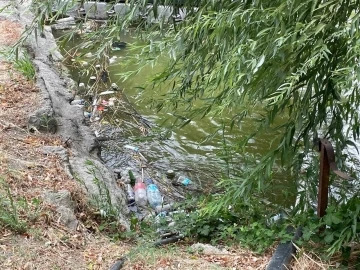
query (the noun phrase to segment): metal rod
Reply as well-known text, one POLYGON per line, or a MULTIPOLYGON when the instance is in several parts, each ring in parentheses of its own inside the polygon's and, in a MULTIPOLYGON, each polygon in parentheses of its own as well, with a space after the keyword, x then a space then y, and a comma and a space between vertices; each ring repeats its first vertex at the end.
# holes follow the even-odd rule
POLYGON ((328 143, 330 142, 326 142, 322 141, 320 144, 321 149, 320 158, 320 177, 319 181, 318 200, 318 206, 317 213, 319 217, 323 217, 325 214, 328 203, 329 182, 330 168, 329 161, 326 149, 324 144, 328 143))

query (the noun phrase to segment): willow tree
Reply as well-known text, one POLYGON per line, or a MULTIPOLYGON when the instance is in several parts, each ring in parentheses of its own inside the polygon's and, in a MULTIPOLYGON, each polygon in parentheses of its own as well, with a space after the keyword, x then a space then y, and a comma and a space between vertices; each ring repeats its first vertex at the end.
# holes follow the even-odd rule
MULTIPOLYGON (((359 62, 360 50, 360 33, 359 29, 360 1, 356 0, 252 0, 215 0, 151 1, 154 5, 146 10, 147 0, 128 0, 129 12, 124 16, 115 16, 103 27, 85 37, 83 41, 101 45, 97 55, 99 59, 107 54, 112 42, 121 38, 120 31, 128 27, 136 27, 139 37, 144 43, 137 58, 140 65, 152 64, 166 55, 169 59, 165 68, 153 78, 154 85, 171 84, 166 95, 154 98, 158 109, 168 108, 174 111, 180 111, 188 122, 195 117, 203 117, 209 114, 221 116, 224 111, 231 112, 233 118, 224 125, 236 131, 246 117, 251 117, 253 107, 261 105, 265 112, 257 118, 258 127, 252 131, 252 135, 269 130, 278 130, 276 137, 271 138, 276 144, 249 173, 233 181, 224 181, 228 195, 217 205, 218 209, 241 198, 246 199, 256 190, 264 188, 269 180, 276 160, 281 160, 283 166, 294 169, 296 176, 305 156, 313 149, 313 138, 327 137, 335 144, 339 162, 343 165, 346 157, 342 152, 348 145, 359 138, 360 130, 359 116, 360 94, 359 90, 360 72, 359 62), (138 19, 146 15, 157 17, 159 13, 157 8, 159 4, 174 6, 174 15, 180 9, 187 11, 185 19, 179 22, 172 15, 167 19, 159 18, 155 25, 138 19), (286 116, 286 122, 278 126, 275 120, 279 115, 286 116), (202 100, 201 108, 193 106, 196 100, 202 100)), ((43 22, 49 21, 70 6, 71 1, 33 1, 38 8, 38 15, 33 25, 43 27, 43 22), (58 2, 58 14, 52 13, 53 2, 58 2)), ((246 149, 247 139, 234 146, 238 151, 246 149)))

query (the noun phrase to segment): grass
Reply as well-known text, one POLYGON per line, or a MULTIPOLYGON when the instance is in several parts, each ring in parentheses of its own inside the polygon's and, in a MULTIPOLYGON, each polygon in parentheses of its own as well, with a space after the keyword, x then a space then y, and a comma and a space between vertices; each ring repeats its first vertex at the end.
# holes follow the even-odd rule
POLYGON ((35 78, 36 73, 34 65, 33 65, 29 56, 27 53, 23 53, 23 55, 19 58, 14 60, 14 68, 25 76, 27 80, 34 80, 35 78))
POLYGON ((330 265, 325 263, 318 257, 314 254, 309 254, 305 252, 304 251, 304 250, 296 246, 297 250, 297 256, 294 256, 294 258, 291 269, 294 270, 326 270, 330 268, 330 265))
POLYGON ((347 265, 344 265, 343 257, 341 253, 339 252, 330 258, 321 258, 323 252, 319 252, 315 244, 313 242, 314 246, 305 248, 300 248, 294 244, 297 250, 297 254, 294 258, 290 269, 295 270, 316 270, 339 269, 360 269, 360 243, 353 243, 352 248, 352 252, 350 257, 347 261, 347 265))
POLYGON ((19 218, 19 208, 23 208, 24 204, 19 201, 15 200, 11 193, 10 188, 6 183, 3 178, 0 178, 0 188, 3 192, 0 193, 0 224, 5 227, 18 233, 24 233, 27 228, 27 223, 19 218))

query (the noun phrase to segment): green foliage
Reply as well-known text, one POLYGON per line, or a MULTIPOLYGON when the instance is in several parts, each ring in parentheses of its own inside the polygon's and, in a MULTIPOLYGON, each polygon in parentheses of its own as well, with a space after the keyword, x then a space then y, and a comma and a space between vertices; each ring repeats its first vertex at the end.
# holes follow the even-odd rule
POLYGON ((28 80, 34 80, 35 78, 36 73, 34 65, 33 65, 29 56, 27 53, 24 53, 20 58, 14 59, 13 64, 14 62, 14 68, 24 75, 27 79, 28 80))
POLYGON ((322 235, 324 241, 330 245, 327 251, 330 255, 334 254, 337 250, 346 250, 351 246, 353 242, 358 242, 360 238, 360 217, 359 213, 360 209, 360 198, 353 198, 345 204, 340 205, 336 206, 332 206, 327 209, 327 213, 323 220, 323 223, 326 227, 326 229, 322 235))
MULTIPOLYGON (((121 75, 125 79, 140 71, 144 65, 154 65, 166 56, 169 60, 168 65, 152 81, 154 87, 171 84, 166 95, 154 95, 153 105, 158 109, 168 110, 180 116, 175 124, 180 127, 189 123, 191 119, 209 116, 221 116, 224 111, 232 113, 232 117, 224 120, 224 128, 240 132, 242 121, 246 118, 254 119, 257 124, 250 132, 251 136, 233 145, 224 144, 223 158, 227 166, 226 171, 227 179, 223 180, 220 187, 225 190, 224 195, 212 202, 188 221, 195 227, 189 229, 188 234, 221 239, 228 235, 241 235, 241 225, 243 230, 244 243, 249 243, 266 235, 264 217, 256 211, 257 200, 270 185, 273 173, 281 168, 293 170, 296 183, 300 188, 300 205, 297 210, 309 209, 314 191, 314 179, 317 175, 311 172, 311 161, 306 164, 313 147, 313 137, 330 137, 335 146, 338 164, 345 170, 345 162, 352 157, 344 155, 343 150, 360 137, 359 115, 360 97, 359 85, 360 75, 359 57, 360 53, 360 0, 337 1, 299 0, 277 1, 245 1, 237 0, 213 1, 201 0, 195 1, 185 0, 181 3, 187 11, 186 19, 182 22, 159 20, 155 25, 139 19, 136 9, 144 10, 149 1, 129 0, 130 12, 124 17, 114 16, 105 26, 83 36, 82 48, 96 49, 94 61, 105 62, 109 54, 112 41, 120 39, 120 31, 135 25, 143 45, 138 45, 136 54, 130 61, 138 61, 139 69, 121 75), (235 166, 229 155, 233 150, 246 156, 246 149, 249 139, 272 130, 274 135, 269 141, 269 152, 233 177, 231 170, 235 166), (255 114, 252 109, 260 105, 264 108, 262 114, 255 114), (309 165, 305 175, 298 174, 304 165, 309 165), (285 118, 285 123, 279 124, 278 117, 285 118), (221 228, 219 218, 226 221, 221 228), (237 210, 228 211, 230 205, 237 210)), ((357 237, 357 203, 351 204, 355 199, 348 194, 348 200, 335 203, 322 223, 310 217, 311 224, 304 235, 308 236, 315 225, 330 224, 323 236, 324 241, 332 245, 328 252, 333 253, 357 237)), ((54 21, 72 5, 74 1, 61 1, 57 14, 53 14, 52 7, 56 1, 49 0, 45 1, 33 1, 37 16, 19 43, 23 42, 31 32, 42 31, 45 23, 54 21)), ((101 199, 97 205, 107 213, 113 213, 101 199)), ((158 1, 154 1, 154 6, 147 11, 157 17, 158 1)), ((64 42, 73 38, 73 31, 65 37, 64 42)), ((165 0, 160 3, 169 4, 174 2, 165 0)))
POLYGON ((21 56, 19 58, 18 53, 19 49, 15 50, 11 49, 1 49, 0 54, 4 56, 8 61, 12 62, 15 69, 21 73, 29 80, 34 80, 36 72, 33 64, 28 53, 24 52, 23 52, 21 56))
POLYGON ((115 240, 119 239, 124 237, 123 233, 124 231, 119 222, 119 216, 120 210, 118 205, 112 201, 109 189, 108 188, 103 180, 103 176, 97 166, 91 161, 87 159, 86 164, 88 170, 88 174, 91 174, 93 177, 93 183, 96 185, 98 193, 96 195, 92 194, 90 203, 97 210, 96 215, 100 218, 98 219, 99 225, 99 230, 105 233, 109 236, 115 240))
POLYGON ((285 241, 291 239, 292 236, 286 232, 287 224, 282 221, 276 224, 271 222, 271 218, 275 210, 264 207, 251 206, 253 202, 240 202, 226 209, 219 211, 217 215, 209 215, 203 212, 204 204, 212 203, 207 199, 203 200, 200 204, 193 199, 180 206, 183 211, 179 211, 175 214, 171 215, 171 217, 175 223, 174 227, 167 227, 166 217, 160 225, 160 229, 169 229, 177 231, 183 234, 190 239, 195 240, 209 242, 213 244, 223 243, 228 245, 235 244, 239 244, 245 247, 250 248, 259 253, 263 252, 271 246, 278 240, 285 241))
POLYGON ((26 231, 27 227, 27 224, 19 218, 18 211, 19 206, 20 206, 16 200, 14 200, 13 196, 11 193, 9 186, 1 179, 1 187, 5 190, 5 194, 0 194, 0 224, 16 232, 22 233, 26 231))
POLYGON ((11 192, 9 185, 2 179, 0 177, 0 225, 5 227, 18 233, 24 233, 28 228, 28 223, 36 220, 39 214, 39 207, 40 201, 34 198, 30 204, 25 198, 14 198, 14 196, 11 192))
POLYGON ((322 254, 328 257, 334 255, 337 251, 341 251, 345 263, 350 254, 351 246, 359 241, 360 233, 360 219, 359 215, 360 207, 360 199, 355 197, 345 203, 336 205, 334 204, 328 208, 325 216, 320 219, 314 215, 314 211, 310 210, 296 215, 291 219, 291 223, 301 226, 303 234, 301 239, 297 243, 303 245, 310 240, 321 245, 317 245, 317 253, 322 250, 322 254))

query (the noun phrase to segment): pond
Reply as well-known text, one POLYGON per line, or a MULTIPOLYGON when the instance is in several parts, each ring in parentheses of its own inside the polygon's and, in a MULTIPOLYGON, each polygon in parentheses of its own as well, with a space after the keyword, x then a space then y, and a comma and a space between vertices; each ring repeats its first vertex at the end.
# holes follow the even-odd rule
MULTIPOLYGON (((166 109, 158 112, 148 101, 163 92, 147 87, 144 91, 143 87, 150 81, 152 75, 164 67, 166 59, 164 59, 164 65, 160 64, 155 67, 146 67, 139 74, 121 82, 118 74, 136 68, 132 66, 123 66, 122 61, 132 53, 129 49, 125 48, 117 51, 113 51, 109 57, 113 60, 108 69, 110 82, 115 82, 123 91, 116 97, 130 103, 128 107, 124 106, 123 109, 109 111, 103 119, 103 123, 112 123, 107 128, 121 131, 119 136, 110 143, 105 144, 102 156, 105 162, 112 167, 119 167, 124 166, 124 144, 131 145, 138 147, 143 156, 148 160, 148 165, 162 172, 171 169, 189 175, 202 188, 212 187, 220 179, 225 163, 220 157, 223 149, 224 138, 229 142, 237 142, 250 135, 255 128, 256 122, 254 118, 244 119, 240 127, 232 131, 227 130, 223 137, 220 132, 209 141, 201 143, 205 138, 220 129, 223 121, 231 119, 230 113, 226 113, 219 117, 207 117, 195 119, 185 126, 179 129, 175 129, 165 136, 162 127, 169 127, 175 118, 166 109), (141 115, 141 118, 131 117, 123 112, 132 110, 141 115), (150 133, 144 132, 144 121, 151 124, 150 133)), ((275 172, 270 190, 266 195, 267 199, 272 202, 284 206, 291 206, 295 200, 294 194, 284 200, 283 191, 295 194, 296 186, 289 172, 275 172)), ((271 148, 272 134, 266 133, 258 136, 250 141, 246 157, 235 153, 232 157, 240 167, 246 165, 250 156, 258 160, 271 148)), ((76 81, 87 83, 89 75, 81 75, 81 70, 72 66, 71 61, 67 61, 72 78, 76 81)), ((121 40, 130 43, 137 41, 129 35, 123 35, 121 40)), ((65 46, 66 51, 78 44, 80 40, 76 39, 65 46)), ((261 107, 255 109, 255 114, 263 112, 261 107)), ((63 32, 55 32, 55 37, 60 37, 63 32)), ((278 122, 285 121, 285 118, 279 117, 278 122)), ((104 87, 102 91, 108 90, 104 87)))

